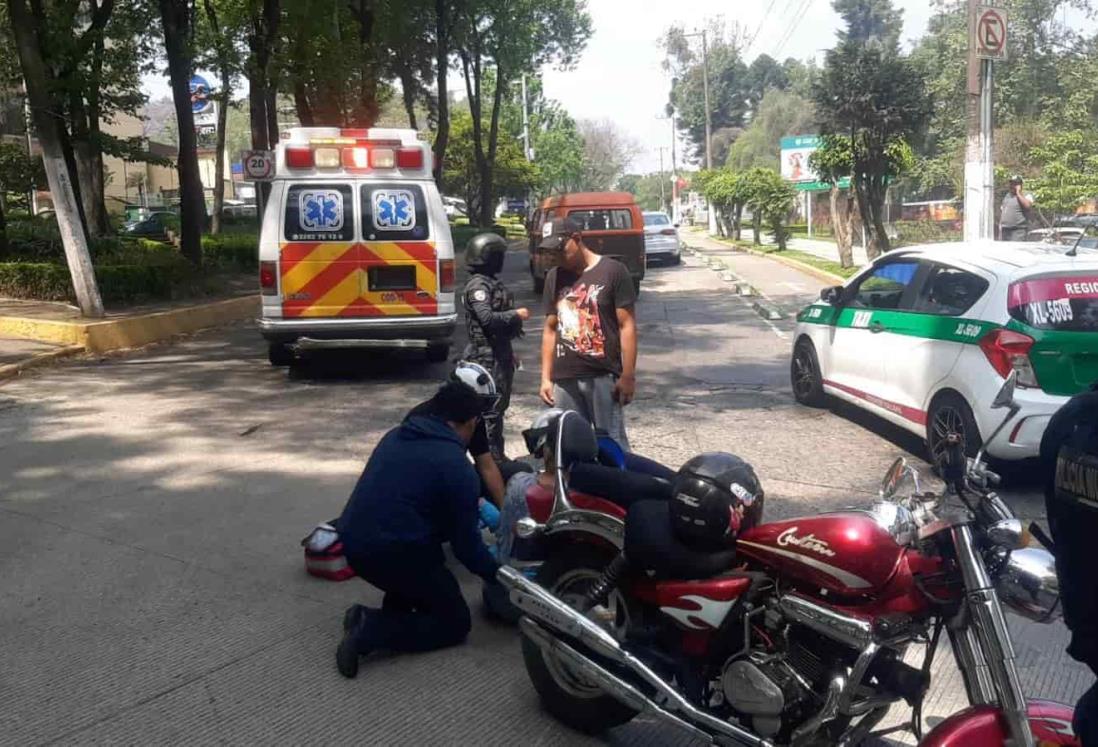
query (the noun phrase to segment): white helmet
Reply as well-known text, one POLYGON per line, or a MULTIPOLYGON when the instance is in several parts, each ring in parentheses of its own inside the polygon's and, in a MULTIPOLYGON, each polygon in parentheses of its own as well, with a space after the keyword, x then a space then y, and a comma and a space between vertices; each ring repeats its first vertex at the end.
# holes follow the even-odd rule
POLYGON ((477 363, 462 360, 458 362, 450 377, 452 381, 460 382, 472 388, 483 401, 485 411, 493 407, 500 398, 493 378, 485 367, 477 363))

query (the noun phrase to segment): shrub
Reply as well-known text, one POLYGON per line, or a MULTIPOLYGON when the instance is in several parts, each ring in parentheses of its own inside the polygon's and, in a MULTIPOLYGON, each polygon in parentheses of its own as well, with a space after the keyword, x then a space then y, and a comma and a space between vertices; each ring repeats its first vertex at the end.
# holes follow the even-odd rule
POLYGON ((64 265, 49 263, 17 262, 0 263, 0 296, 53 301, 68 301, 74 298, 68 268, 64 265))
POLYGON ((258 237, 254 234, 241 233, 211 236, 203 236, 202 241, 203 264, 213 269, 221 269, 239 271, 248 271, 255 270, 258 266, 258 237))
POLYGON ((894 246, 907 246, 919 244, 953 241, 959 241, 962 237, 962 232, 955 222, 916 221, 898 221, 894 224, 897 234, 897 239, 894 246))

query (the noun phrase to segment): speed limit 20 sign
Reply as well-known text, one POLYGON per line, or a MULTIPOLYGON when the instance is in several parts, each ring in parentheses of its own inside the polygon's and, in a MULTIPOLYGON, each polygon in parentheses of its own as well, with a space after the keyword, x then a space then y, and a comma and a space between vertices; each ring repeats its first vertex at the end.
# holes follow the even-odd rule
POLYGON ((972 43, 978 58, 1001 61, 1007 59, 1007 14, 1004 9, 990 6, 977 6, 976 16, 973 31, 974 36, 972 43))
POLYGON ((271 180, 275 173, 275 152, 266 150, 246 150, 241 152, 243 171, 245 179, 253 181, 264 181, 271 180))

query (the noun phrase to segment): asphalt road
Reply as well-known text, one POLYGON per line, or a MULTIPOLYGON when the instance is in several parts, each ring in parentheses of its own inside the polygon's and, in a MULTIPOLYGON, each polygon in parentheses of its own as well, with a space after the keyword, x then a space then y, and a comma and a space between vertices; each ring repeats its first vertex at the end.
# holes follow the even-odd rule
MULTIPOLYGON (((367 742, 373 744, 679 744, 679 733, 640 719, 597 740, 570 733, 541 711, 523 669, 514 631, 479 619, 466 646, 427 655, 369 658, 354 682, 339 677, 332 662, 343 609, 352 602, 377 602, 377 592, 357 579, 339 584, 313 579, 303 572, 299 542, 317 522, 337 516, 376 440, 431 391, 448 369, 407 356, 324 355, 290 370, 269 368, 258 333, 246 324, 121 356, 73 361, 0 385, 0 744, 298 744, 367 742)), ((853 409, 811 410, 793 405, 787 382, 790 322, 765 323, 712 272, 695 264, 649 271, 639 305, 641 356, 637 401, 626 412, 634 449, 674 466, 705 450, 734 451, 754 463, 765 485, 770 518, 867 503, 891 460, 904 453, 923 467, 918 440, 853 409)), ((1023 672, 1032 695, 1069 697, 1086 687, 1086 678, 1063 659, 1064 629, 1014 624, 1023 672)), ((511 254, 506 277, 537 314, 519 348, 527 367, 518 373, 508 425, 510 450, 517 455, 519 432, 535 416, 540 309, 523 274, 524 255, 511 254)), ((933 719, 958 708, 956 678, 945 674, 927 709, 933 719)), ((1007 498, 1030 514, 1040 515, 1035 489, 1024 485, 1007 498)), ((479 583, 458 568, 466 597, 479 610, 479 583)))

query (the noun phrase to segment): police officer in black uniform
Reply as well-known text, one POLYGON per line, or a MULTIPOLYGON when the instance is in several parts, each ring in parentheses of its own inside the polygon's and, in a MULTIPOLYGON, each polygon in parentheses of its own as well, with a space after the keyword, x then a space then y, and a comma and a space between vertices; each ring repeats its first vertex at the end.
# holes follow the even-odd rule
MULTIPOLYGON (((1095 556, 1094 547, 1098 532, 1098 381, 1088 391, 1076 395, 1051 418, 1041 442, 1041 458, 1047 474, 1046 505, 1054 546, 1065 621, 1073 635, 1067 652, 1098 675, 1098 584, 1094 579, 1095 556)), ((1098 747, 1098 683, 1082 696, 1076 707, 1074 729, 1084 747, 1098 747)))
POLYGON ((469 341, 464 353, 463 359, 479 363, 487 368, 495 381, 499 398, 497 404, 484 417, 491 453, 498 462, 505 462, 503 427, 503 417, 509 403, 516 361, 512 347, 512 340, 522 335, 522 323, 531 316, 527 308, 514 308, 514 296, 497 276, 502 269, 507 246, 506 241, 496 233, 481 233, 471 238, 466 248, 466 264, 470 277, 465 287, 463 302, 469 341))

